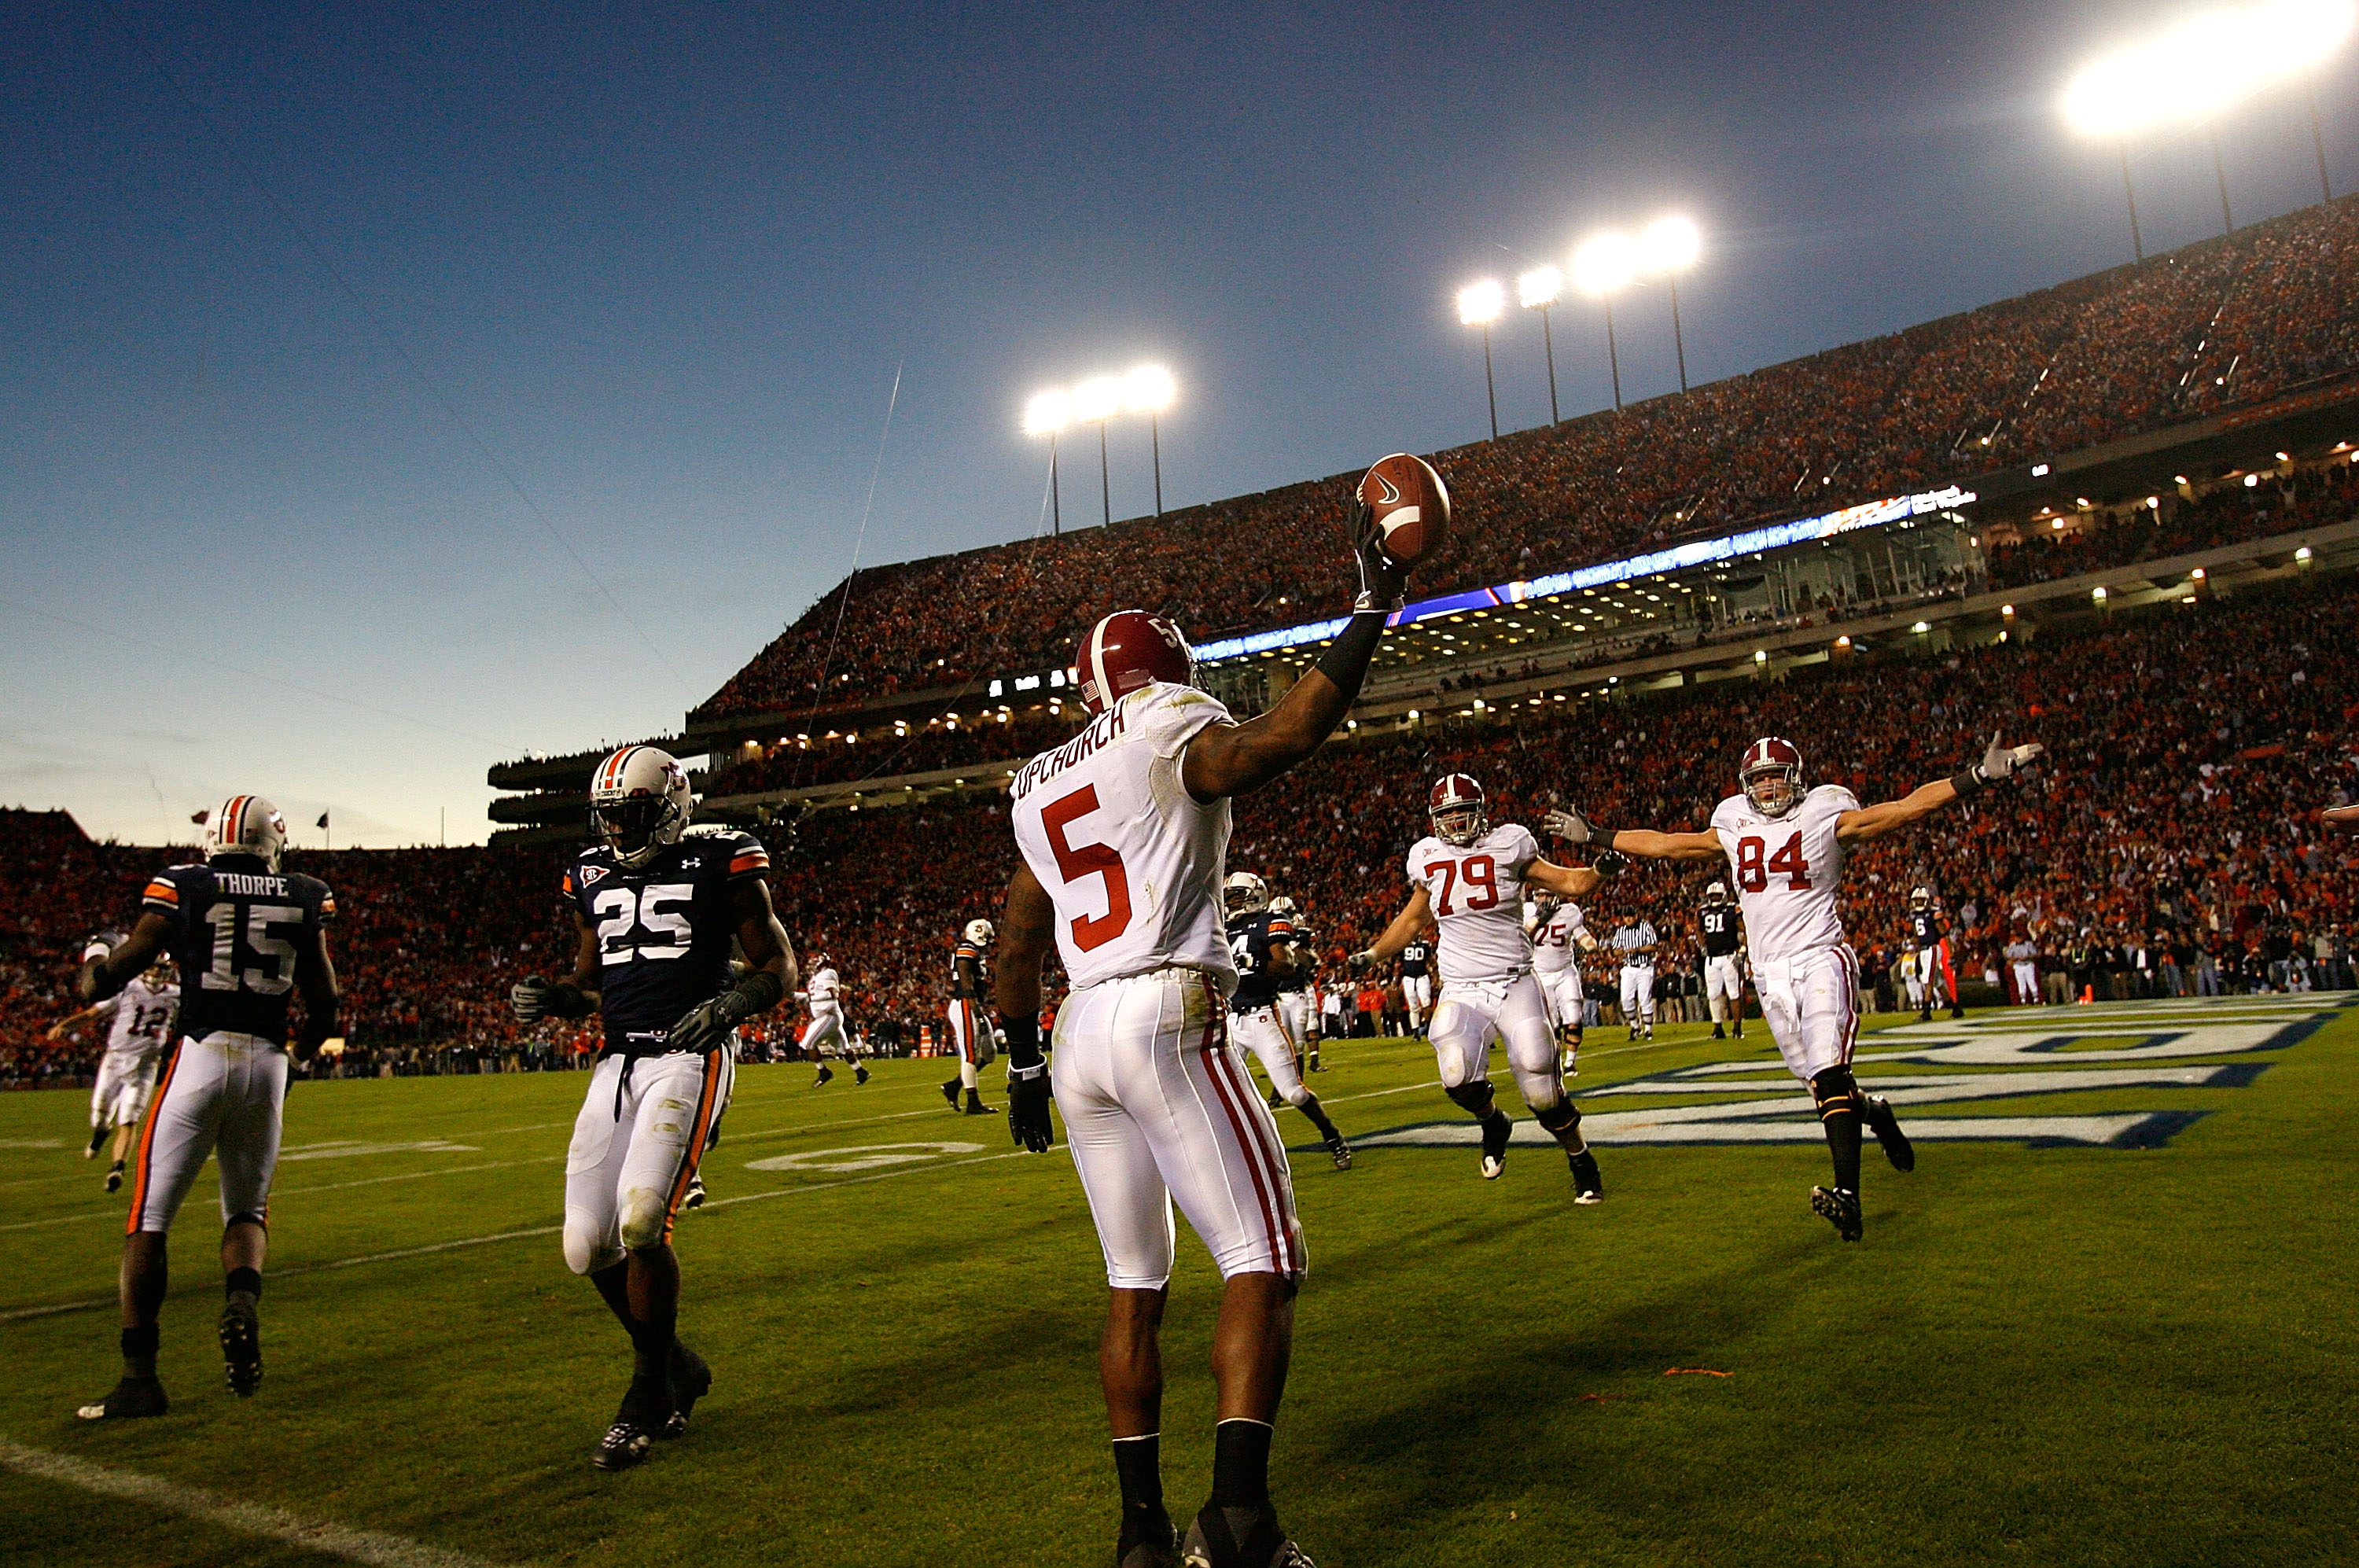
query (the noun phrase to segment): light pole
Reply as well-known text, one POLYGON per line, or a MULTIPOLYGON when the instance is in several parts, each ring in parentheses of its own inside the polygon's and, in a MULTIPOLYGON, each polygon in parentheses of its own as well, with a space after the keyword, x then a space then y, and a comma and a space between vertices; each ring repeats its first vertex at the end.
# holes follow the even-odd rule
POLYGON ((1615 409, 1624 407, 1618 370, 1618 351, 1612 309, 1612 296, 1628 284, 1638 264, 1635 245, 1626 235, 1611 231, 1591 236, 1577 248, 1572 258, 1572 274, 1577 287, 1589 296, 1600 299, 1604 309, 1615 409))
POLYGON ((2142 265, 2144 257, 2142 240, 2127 151, 2126 137, 2119 143, 2121 166, 2134 247, 2134 256, 2136 262, 2142 265))
POLYGON ((2321 200, 2330 203, 2332 200, 2325 154, 2323 149, 2322 134, 2315 96, 2314 82, 2305 81, 2305 92, 2321 187, 2321 200))
POLYGON ((1456 296, 1461 324, 1477 327, 1482 332, 1491 441, 1498 440, 1495 390, 1491 347, 1491 326, 1504 310, 1504 290, 1495 280, 1485 279, 1461 289, 1456 296))
POLYGON ((1560 423, 1557 381, 1553 360, 1552 332, 1550 308, 1561 293, 1562 274, 1556 267, 1544 266, 1520 275, 1517 280, 1519 303, 1525 308, 1538 310, 1542 318, 1549 397, 1551 426, 1560 423))
POLYGON ((1024 434, 1034 436, 1048 435, 1049 441, 1052 517, 1052 534, 1061 534, 1060 493, 1058 462, 1058 436, 1073 419, 1072 398, 1069 393, 1053 389, 1037 394, 1027 405, 1023 423, 1024 434))
POLYGON ((1657 219, 1643 234, 1641 244, 1644 263, 1649 270, 1664 274, 1669 284, 1681 394, 1689 391, 1677 284, 1677 274, 1695 265, 1701 251, 1701 237, 1695 224, 1684 216, 1669 215, 1657 219))
POLYGON ((1132 412, 1145 412, 1149 419, 1154 478, 1155 515, 1159 517, 1163 515, 1159 456, 1159 416, 1176 398, 1176 384, 1170 373, 1160 365, 1149 364, 1136 366, 1124 376, 1124 397, 1125 407, 1132 412))
POLYGON ((2207 124, 2212 158, 2213 162, 2223 221, 2223 234, 2232 234, 2234 229, 2217 131, 2217 119, 2207 124))
POLYGON ((1097 376, 1077 384, 1072 392, 1073 416, 1077 421, 1096 423, 1101 440, 1102 522, 1111 523, 1110 487, 1110 469, 1107 453, 1107 422, 1124 408, 1124 387, 1121 379, 1109 376, 1097 376))

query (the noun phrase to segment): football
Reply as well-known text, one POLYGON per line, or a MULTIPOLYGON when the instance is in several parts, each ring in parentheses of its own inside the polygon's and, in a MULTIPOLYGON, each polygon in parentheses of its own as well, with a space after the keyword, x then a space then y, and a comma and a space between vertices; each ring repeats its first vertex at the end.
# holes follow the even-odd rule
POLYGON ((1381 548, 1390 561, 1402 568, 1414 565, 1439 549, 1446 538, 1451 517, 1451 504, 1447 487, 1438 472, 1423 459, 1408 453, 1394 453, 1381 459, 1365 473, 1358 487, 1359 497, 1370 509, 1382 536, 1381 548))

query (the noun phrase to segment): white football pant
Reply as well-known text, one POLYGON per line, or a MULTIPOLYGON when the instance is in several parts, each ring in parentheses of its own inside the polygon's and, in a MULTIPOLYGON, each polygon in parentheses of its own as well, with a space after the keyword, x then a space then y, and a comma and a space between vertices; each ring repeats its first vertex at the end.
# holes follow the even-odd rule
POLYGON ((1741 1021, 1744 980, 1742 964, 1735 954, 1704 957, 1704 983, 1712 1022, 1719 1024, 1734 1018, 1741 1021))
POLYGON ((959 1060, 961 1083, 964 1088, 974 1089, 979 1085, 978 1069, 989 1065, 994 1057, 994 1040, 991 1028, 973 1000, 954 997, 948 1005, 947 1014, 953 1050, 959 1060))
POLYGON ((1258 1059, 1275 1091, 1288 1103, 1299 1107, 1310 1096, 1294 1062, 1294 1036, 1279 1007, 1265 1007, 1230 1014, 1229 1029, 1232 1043, 1248 1049, 1258 1059))
POLYGON ((1174 967, 1074 990, 1056 1018, 1052 1070, 1053 1092, 1103 1248, 1112 1290, 1157 1290, 1168 1283, 1174 1257, 1173 1200, 1211 1252, 1223 1278, 1248 1271, 1299 1277, 1308 1266, 1285 1153, 1274 1120, 1228 1043, 1226 1002, 1202 970, 1174 967))
POLYGON ((280 1145, 281 1114, 289 1064, 284 1048, 261 1037, 217 1030, 201 1040, 184 1038, 163 1070, 152 1113, 140 1138, 125 1234, 165 1234, 209 1155, 217 1157, 223 1223, 245 1219, 266 1224, 268 1195, 280 1145))
POLYGON ((157 1058, 128 1053, 108 1052, 102 1056, 91 1103, 91 1125, 94 1130, 136 1125, 149 1103, 158 1074, 157 1058))
POLYGON ((1557 972, 1536 972, 1552 1023, 1557 1029, 1581 1029, 1584 1024, 1585 1009, 1581 975, 1577 967, 1569 966, 1557 972))
POLYGON ((2041 999, 2035 961, 2019 961, 2011 964, 2018 998, 2025 1005, 2038 1005, 2041 999))
POLYGON ((1945 976, 1941 948, 1936 946, 1918 950, 1917 971, 1921 977, 1922 1007, 1940 1007, 1955 1000, 1945 976))
POLYGON ((1489 1042, 1495 1036, 1503 1042, 1509 1068, 1527 1104, 1537 1108, 1553 1105, 1563 1096, 1554 1029, 1538 981, 1527 973, 1506 981, 1451 983, 1434 1014, 1430 1036, 1444 1088, 1453 1089, 1486 1076, 1489 1042))
POLYGON ((1277 993, 1276 1002, 1281 1018, 1291 1040, 1299 1047, 1314 1046, 1317 1030, 1317 1013, 1311 1006, 1309 991, 1291 991, 1277 993))
POLYGON ((1755 963, 1755 984, 1765 1018, 1788 1070, 1805 1084, 1824 1069, 1850 1063, 1860 1018, 1856 960, 1847 944, 1810 951, 1794 958, 1755 963))
POLYGON ((832 1043, 837 1054, 848 1056, 848 1038, 841 1007, 830 1005, 813 1008, 810 1021, 804 1031, 799 1044, 814 1062, 823 1061, 822 1049, 832 1043))
POLYGON ((1641 967, 1625 965, 1620 971, 1620 1003, 1625 1024, 1651 1027, 1655 1011, 1654 982, 1655 971, 1652 965, 1641 967))
POLYGON ((566 1162, 563 1250, 568 1267, 577 1274, 592 1273, 623 1260, 626 1251, 654 1247, 669 1241, 677 1211, 687 1194, 713 1126, 726 1108, 734 1084, 734 1037, 728 1046, 701 1053, 680 1051, 633 1060, 612 1054, 597 1062, 574 1130, 566 1162))
POLYGON ((1413 1032, 1423 1026, 1432 1008, 1432 983, 1430 975, 1403 976, 1401 982, 1409 1018, 1409 1027, 1413 1032))

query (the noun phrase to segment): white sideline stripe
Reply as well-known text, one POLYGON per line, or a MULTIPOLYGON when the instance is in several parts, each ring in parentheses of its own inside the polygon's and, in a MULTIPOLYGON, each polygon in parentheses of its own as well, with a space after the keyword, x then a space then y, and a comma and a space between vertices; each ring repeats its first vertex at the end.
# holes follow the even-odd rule
POLYGON ((402 1537, 307 1519, 265 1505, 239 1501, 165 1479, 27 1447, 0 1437, 0 1465, 17 1473, 195 1518, 245 1534, 258 1536, 379 1568, 493 1568, 484 1561, 402 1537))

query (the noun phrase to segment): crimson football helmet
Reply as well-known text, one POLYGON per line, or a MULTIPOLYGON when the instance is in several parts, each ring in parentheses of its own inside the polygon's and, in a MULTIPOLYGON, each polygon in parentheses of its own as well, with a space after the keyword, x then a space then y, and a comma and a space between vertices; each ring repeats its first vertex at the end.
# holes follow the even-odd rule
POLYGON ((1169 619, 1139 610, 1122 610, 1100 619, 1081 643, 1074 670, 1086 708, 1094 714, 1109 711, 1123 696, 1157 681, 1192 686, 1195 682, 1195 665, 1191 650, 1180 628, 1169 619))
POLYGON ((1787 739, 1772 736, 1757 740, 1747 749, 1740 768, 1740 784, 1750 804, 1764 816, 1779 819, 1792 811, 1803 798, 1803 760, 1798 746, 1787 739))
POLYGON ((650 746, 630 746, 610 754, 593 772, 589 811, 592 831, 614 852, 621 865, 635 870, 653 861, 663 849, 679 842, 690 824, 694 802, 687 772, 670 754, 650 746))
POLYGON ((1488 831, 1486 799, 1482 785, 1470 775, 1453 772, 1436 780, 1429 794, 1429 812, 1434 835, 1457 847, 1472 845, 1488 831))

